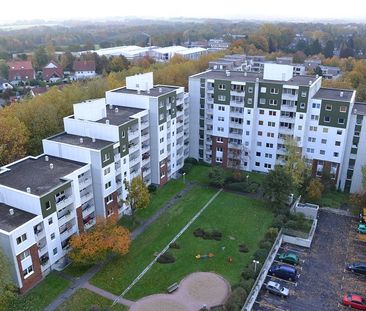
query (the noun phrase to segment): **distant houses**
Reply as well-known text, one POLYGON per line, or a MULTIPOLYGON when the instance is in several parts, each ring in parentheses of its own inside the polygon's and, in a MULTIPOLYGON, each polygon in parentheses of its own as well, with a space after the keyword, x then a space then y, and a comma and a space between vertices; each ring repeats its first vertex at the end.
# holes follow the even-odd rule
POLYGON ((63 79, 64 75, 64 72, 62 66, 61 66, 56 62, 52 60, 52 61, 45 66, 42 71, 42 76, 43 80, 50 82, 55 82, 61 79, 63 79))
POLYGON ((95 61, 94 61, 75 60, 73 64, 74 78, 75 80, 92 78, 96 76, 96 65, 95 61))
POLYGON ((22 81, 32 80, 35 79, 35 71, 33 68, 31 61, 10 61, 12 62, 8 62, 9 72, 8 77, 8 81, 9 79, 10 83, 17 84, 22 81))

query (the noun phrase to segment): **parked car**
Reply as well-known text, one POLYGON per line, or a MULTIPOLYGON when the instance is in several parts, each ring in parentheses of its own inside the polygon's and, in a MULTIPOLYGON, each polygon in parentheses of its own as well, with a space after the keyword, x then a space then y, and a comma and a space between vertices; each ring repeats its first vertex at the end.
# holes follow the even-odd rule
POLYGON ((271 293, 284 297, 288 297, 289 293, 289 289, 284 287, 279 283, 273 281, 269 281, 266 285, 266 289, 271 293))
POLYGON ((280 261, 290 264, 297 265, 299 264, 299 257, 293 252, 287 251, 289 252, 285 252, 278 255, 280 256, 278 257, 280 261))
POLYGON ((351 307, 358 310, 366 310, 366 302, 365 298, 355 294, 347 294, 343 296, 342 304, 346 306, 351 307))
POLYGON ((356 273, 362 274, 366 275, 366 263, 358 262, 354 262, 356 263, 353 263, 346 265, 346 270, 356 273))
POLYGON ((294 281, 297 279, 297 271, 294 267, 286 265, 274 265, 269 269, 268 274, 271 275, 275 276, 282 279, 294 281))
POLYGON ((366 234, 366 224, 359 224, 358 227, 357 231, 362 234, 366 234))

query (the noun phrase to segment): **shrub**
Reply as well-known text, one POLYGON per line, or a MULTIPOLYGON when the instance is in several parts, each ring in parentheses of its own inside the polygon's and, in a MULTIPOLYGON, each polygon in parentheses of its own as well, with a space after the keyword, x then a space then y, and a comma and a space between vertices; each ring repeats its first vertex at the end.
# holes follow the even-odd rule
POLYGON ((255 273, 253 267, 245 267, 241 274, 241 275, 244 280, 253 279, 255 278, 255 273))
POLYGON ((176 259, 175 258, 171 253, 167 252, 163 254, 158 257, 157 262, 164 264, 173 263, 174 263, 176 259))
POLYGON ((268 250, 260 248, 261 249, 259 249, 254 253, 253 257, 261 263, 263 263, 266 259, 268 254, 268 250))
POLYGON ((279 229, 283 227, 285 224, 287 220, 287 217, 286 216, 282 214, 278 214, 274 219, 272 225, 274 227, 279 229))
POLYGON ((254 284, 255 280, 253 278, 249 278, 249 279, 244 280, 240 283, 242 288, 244 288, 248 294, 250 292, 254 284))
POLYGON ((225 303, 225 306, 226 310, 234 311, 239 310, 237 311, 241 310, 242 306, 245 301, 245 300, 247 297, 247 293, 244 288, 240 287, 236 287, 232 292, 225 303))
POLYGON ((276 239, 278 235, 278 230, 279 229, 275 228, 272 227, 268 229, 265 235, 265 239, 272 242, 273 243, 276 239))
POLYGON ((197 229, 193 231, 194 236, 197 237, 203 237, 203 236, 205 232, 203 229, 199 228, 197 228, 197 229))
POLYGON ((176 249, 180 249, 179 243, 178 245, 176 242, 174 242, 170 244, 169 247, 169 248, 176 249))
POLYGON ((210 181, 210 185, 216 187, 221 187, 224 185, 225 179, 225 173, 224 169, 220 166, 216 166, 212 167, 208 174, 210 181))
POLYGON ((222 237, 222 233, 216 230, 213 230, 211 233, 212 240, 213 239, 219 241, 220 241, 222 237))
POLYGON ((155 193, 157 189, 157 186, 152 184, 151 183, 148 187, 148 191, 151 193, 155 193))
POLYGON ((182 173, 187 173, 192 169, 193 165, 194 164, 188 163, 186 163, 179 171, 179 173, 184 174, 182 173))
POLYGON ((186 164, 190 163, 188 164, 196 165, 198 164, 198 160, 194 158, 190 157, 189 157, 185 159, 184 163, 186 164))
POLYGON ((239 252, 241 252, 245 253, 249 252, 249 250, 246 244, 243 243, 239 245, 239 252))
POLYGON ((265 249, 270 250, 272 248, 273 242, 266 240, 262 240, 259 242, 259 246, 261 249, 265 249))

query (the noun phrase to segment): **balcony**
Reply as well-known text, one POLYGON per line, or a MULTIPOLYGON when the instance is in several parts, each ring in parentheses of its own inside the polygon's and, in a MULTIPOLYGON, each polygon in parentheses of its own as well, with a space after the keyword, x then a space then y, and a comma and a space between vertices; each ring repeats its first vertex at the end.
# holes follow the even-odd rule
POLYGON ((90 185, 91 185, 92 181, 91 177, 86 177, 82 179, 79 179, 79 185, 80 189, 82 189, 90 185))
POLYGON ((145 129, 149 127, 149 121, 147 120, 145 121, 141 121, 141 130, 145 129))
POLYGON ((88 218, 83 220, 84 222, 84 226, 85 230, 87 230, 94 226, 96 224, 96 220, 95 217, 88 217, 88 218))
POLYGON ((233 128, 242 129, 243 127, 243 123, 234 122, 230 121, 229 125, 231 125, 229 126, 233 128))
POLYGON ((72 235, 76 233, 76 226, 75 224, 70 222, 71 223, 67 223, 65 227, 61 229, 60 227, 60 240, 63 241, 67 239, 72 235))
POLYGON ((177 139, 181 137, 183 137, 184 133, 183 130, 179 132, 177 132, 176 136, 176 140, 177 139))
POLYGON ((129 164, 131 168, 133 166, 140 162, 139 159, 139 157, 130 157, 129 164))
POLYGON ((86 203, 88 204, 85 204, 82 208, 82 217, 85 218, 90 214, 95 211, 95 209, 94 205, 90 204, 86 203))
POLYGON ((296 112, 296 105, 294 104, 282 104, 281 106, 281 110, 284 111, 292 112, 296 112))
POLYGON ((142 144, 142 152, 144 153, 150 150, 150 145, 148 144, 142 144))
POLYGON ((43 254, 47 251, 47 242, 45 237, 43 238, 37 243, 38 249, 40 255, 43 254))
POLYGON ((289 116, 285 116, 281 115, 280 117, 280 121, 283 122, 291 123, 295 123, 296 118, 294 114, 293 117, 289 116))
POLYGON ((37 241, 38 240, 42 239, 45 235, 45 231, 42 223, 40 223, 40 224, 34 227, 34 233, 36 237, 37 241))
POLYGON ((233 100, 235 101, 230 101, 230 105, 234 107, 242 107, 240 108, 244 107, 244 100, 239 101, 237 100, 233 100))
POLYGON ((293 135, 294 133, 294 128, 291 129, 287 127, 281 127, 280 125, 279 129, 279 133, 286 135, 293 135))
POLYGON ((284 100, 288 100, 297 101, 298 97, 297 92, 296 95, 290 94, 292 93, 287 93, 283 92, 282 95, 282 99, 284 100))
POLYGON ((73 215, 71 211, 72 210, 66 209, 61 213, 58 212, 58 222, 59 226, 61 226, 74 217, 73 216, 73 215))
POLYGON ((142 170, 143 174, 143 176, 147 176, 151 174, 151 168, 150 167, 146 167, 145 169, 145 166, 142 170))
POLYGON ((134 129, 136 130, 129 130, 128 133, 128 137, 129 141, 130 141, 138 137, 139 137, 139 133, 138 129, 134 129))
POLYGON ((81 195, 81 203, 84 203, 90 200, 91 198, 92 200, 93 194, 91 191, 87 191, 82 194, 81 195))
POLYGON ((139 150, 139 145, 136 143, 137 144, 131 143, 129 145, 129 154, 131 154, 139 150))
POLYGON ((44 271, 47 267, 48 269, 48 267, 50 263, 49 258, 49 256, 48 251, 47 253, 41 256, 40 259, 40 263, 42 271, 44 271))
POLYGON ((130 179, 133 180, 131 179, 138 177, 136 176, 140 176, 139 171, 136 169, 132 170, 131 169, 130 175, 130 179))
POLYGON ((141 135, 141 140, 142 142, 148 140, 150 137, 149 133, 148 132, 141 134, 142 136, 141 135))
POLYGON ((243 134, 239 132, 229 132, 229 137, 232 138, 238 139, 242 139, 242 136, 243 134))
POLYGON ((56 207, 58 210, 63 208, 69 205, 73 202, 73 200, 72 196, 67 196, 69 197, 64 196, 64 197, 56 199, 56 207))
POLYGON ((118 188, 122 186, 122 179, 118 178, 116 180, 116 184, 117 188, 118 188))
POLYGON ((117 162, 115 162, 115 171, 119 172, 121 169, 121 162, 119 161, 117 162))

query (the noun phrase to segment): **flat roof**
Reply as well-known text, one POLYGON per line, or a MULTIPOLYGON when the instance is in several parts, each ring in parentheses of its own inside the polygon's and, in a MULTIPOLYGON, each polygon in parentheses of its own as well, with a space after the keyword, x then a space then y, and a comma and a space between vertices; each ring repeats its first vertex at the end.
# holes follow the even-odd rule
POLYGON ((207 49, 199 47, 193 47, 191 48, 187 48, 186 50, 178 51, 177 54, 186 55, 192 54, 194 53, 207 51, 207 49))
POLYGON ((41 196, 47 193, 51 190, 64 184, 65 182, 62 178, 80 168, 87 165, 87 164, 51 156, 48 156, 49 160, 45 160, 45 154, 37 158, 26 158, 12 164, 6 166, 6 171, 0 174, 0 184, 21 191, 26 192, 27 187, 31 187, 31 194, 41 196), (53 164, 53 169, 49 168, 51 163, 53 164))
POLYGON ((83 147, 90 149, 99 150, 103 149, 108 146, 112 144, 113 144, 113 142, 97 139, 93 142, 92 138, 83 136, 74 135, 63 132, 59 134, 52 137, 48 138, 48 140, 54 141, 67 144, 83 147), (82 142, 81 143, 80 138, 82 138, 82 142))
POLYGON ((283 84, 292 85, 304 85, 308 86, 309 82, 313 82, 316 80, 316 76, 312 76, 302 75, 294 76, 290 79, 286 81, 271 80, 267 80, 263 79, 263 73, 247 72, 246 73, 239 71, 230 71, 230 76, 227 76, 226 71, 214 70, 210 70, 193 76, 196 78, 217 79, 230 81, 245 82, 255 82, 258 77, 260 82, 266 82, 283 84))
POLYGON ((316 99, 336 100, 341 101, 349 102, 351 99, 353 94, 353 90, 345 89, 340 89, 324 88, 320 88, 313 98, 316 99), (341 96, 341 92, 343 92, 343 96, 341 96))
POLYGON ((178 87, 170 86, 161 86, 157 85, 155 86, 149 90, 150 94, 145 91, 140 90, 140 94, 138 94, 137 90, 129 89, 128 89, 125 87, 114 90, 112 91, 115 92, 129 94, 139 95, 156 97, 164 95, 178 89, 178 87), (161 93, 160 91, 161 89, 161 93))
POLYGON ((354 106, 353 107, 353 113, 356 114, 366 115, 366 103, 364 102, 355 102, 354 106))
POLYGON ((131 117, 136 114, 145 110, 145 109, 134 108, 118 106, 113 106, 113 110, 112 108, 111 110, 107 104, 106 109, 107 117, 101 119, 95 122, 101 123, 105 123, 107 119, 108 121, 109 119, 109 124, 118 126, 123 124, 131 120, 131 117), (117 112, 116 108, 118 108, 117 112))
POLYGON ((179 51, 180 52, 186 50, 188 50, 188 48, 181 46, 169 46, 167 47, 157 48, 152 51, 163 54, 168 53, 175 53, 179 51))
POLYGON ((34 218, 38 216, 37 215, 21 210, 3 203, 0 203, 0 229, 6 231, 6 232, 10 232, 34 218), (10 214, 8 210, 13 209, 14 213, 13 215, 10 214))

